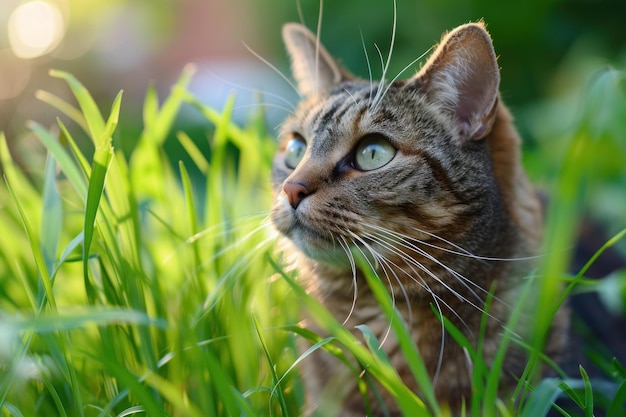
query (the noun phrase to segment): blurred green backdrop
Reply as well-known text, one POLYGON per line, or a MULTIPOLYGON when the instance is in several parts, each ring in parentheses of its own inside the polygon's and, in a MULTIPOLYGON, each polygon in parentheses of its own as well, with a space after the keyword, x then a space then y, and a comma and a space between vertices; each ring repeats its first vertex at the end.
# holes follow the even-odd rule
MULTIPOLYGON (((233 0, 2 0, 0 11, 0 128, 14 136, 23 130, 23 119, 39 118, 47 109, 34 101, 34 90, 59 88, 46 77, 50 68, 66 69, 85 81, 94 95, 106 101, 123 88, 127 95, 141 95, 152 80, 167 88, 187 62, 196 62, 201 70, 194 87, 215 101, 234 88, 229 83, 248 88, 268 90, 287 95, 286 85, 247 50, 244 43, 283 70, 287 67, 280 37, 280 27, 284 22, 304 19, 309 28, 316 28, 320 0, 314 0, 233 0), (48 40, 37 40, 37 34, 48 40)), ((433 45, 444 31, 466 22, 484 19, 494 38, 502 69, 502 90, 507 102, 518 107, 577 87, 590 69, 608 63, 619 65, 626 59, 626 32, 623 28, 626 2, 617 0, 538 0, 512 3, 493 0, 397 0, 398 19, 396 44, 391 65, 394 74, 433 45)), ((343 0, 323 2, 322 41, 356 74, 368 76, 361 36, 372 60, 375 75, 379 67, 374 44, 378 45, 385 56, 389 46, 393 20, 393 2, 389 0, 343 0)), ((139 99, 126 103, 139 106, 139 99)))

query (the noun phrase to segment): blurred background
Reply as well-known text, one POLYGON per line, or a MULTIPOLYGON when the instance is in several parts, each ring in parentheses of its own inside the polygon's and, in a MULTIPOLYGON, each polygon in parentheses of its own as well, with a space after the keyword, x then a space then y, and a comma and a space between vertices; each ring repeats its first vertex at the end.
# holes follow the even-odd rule
MULTIPOLYGON (((42 89, 63 95, 64 84, 48 77, 49 68, 62 69, 75 74, 105 106, 120 89, 125 89, 123 124, 131 129, 146 89, 153 81, 164 95, 185 64, 192 62, 199 67, 191 89, 205 100, 218 106, 231 91, 238 90, 241 109, 252 100, 259 101, 254 89, 274 94, 292 101, 295 96, 285 81, 249 51, 245 45, 284 72, 288 68, 280 37, 280 27, 284 22, 304 20, 310 28, 316 28, 320 0, 92 0, 1 0, 0 5, 0 127, 14 143, 25 130, 25 120, 34 119, 43 123, 53 123, 55 112, 34 98, 35 90, 42 89)), ((505 99, 514 109, 576 90, 594 69, 610 63, 621 68, 626 60, 626 3, 622 0, 539 0, 509 3, 493 0, 397 0, 398 17, 396 42, 391 64, 391 74, 395 74, 435 43, 443 32, 459 24, 484 18, 494 39, 502 70, 502 89, 505 99)), ((367 77, 367 66, 362 45, 366 45, 375 77, 380 74, 380 61, 374 44, 387 56, 393 23, 393 0, 343 0, 323 3, 322 40, 354 73, 367 77)), ((287 106, 277 99, 275 108, 287 106)), ((407 71, 407 76, 417 68, 417 64, 407 71)))

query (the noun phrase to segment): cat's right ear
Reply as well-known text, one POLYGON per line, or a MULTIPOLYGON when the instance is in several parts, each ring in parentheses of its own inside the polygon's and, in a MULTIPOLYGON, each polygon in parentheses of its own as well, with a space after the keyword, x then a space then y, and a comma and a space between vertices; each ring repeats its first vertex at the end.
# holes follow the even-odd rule
POLYGON ((302 25, 294 23, 289 23, 283 26, 282 35, 291 60, 292 73, 296 80, 299 93, 304 97, 320 93, 349 78, 348 74, 339 66, 323 46, 309 30, 302 25))
POLYGON ((491 39, 483 23, 480 22, 461 26, 446 35, 421 71, 414 77, 414 81, 429 97, 431 101, 440 105, 443 110, 451 112, 463 137, 476 140, 485 137, 490 131, 494 122, 498 103, 500 74, 491 39))

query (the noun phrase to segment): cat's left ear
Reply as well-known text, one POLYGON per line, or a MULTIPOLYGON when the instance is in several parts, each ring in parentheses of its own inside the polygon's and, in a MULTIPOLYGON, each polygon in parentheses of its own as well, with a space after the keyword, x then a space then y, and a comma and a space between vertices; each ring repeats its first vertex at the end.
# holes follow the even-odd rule
POLYGON ((415 76, 414 80, 433 102, 438 103, 444 109, 452 111, 463 138, 478 140, 486 136, 492 127, 497 109, 500 75, 491 38, 482 22, 463 25, 446 35, 421 71, 415 76))
POLYGON ((349 74, 339 66, 324 47, 320 44, 316 38, 305 26, 294 23, 288 23, 283 28, 282 32, 283 38, 291 59, 291 65, 293 74, 296 80, 299 93, 304 97, 320 93, 332 87, 337 84, 350 78, 349 74))

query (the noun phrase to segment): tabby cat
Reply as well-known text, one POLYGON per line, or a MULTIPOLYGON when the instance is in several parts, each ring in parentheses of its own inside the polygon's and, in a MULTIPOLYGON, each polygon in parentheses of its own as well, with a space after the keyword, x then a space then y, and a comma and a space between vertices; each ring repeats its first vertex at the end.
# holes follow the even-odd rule
MULTIPOLYGON (((420 393, 392 334, 387 335, 389 325, 350 253, 355 247, 373 260, 378 273, 388 287, 431 374, 438 400, 457 412, 471 397, 471 365, 465 352, 447 335, 433 305, 472 341, 476 342, 488 292, 495 288, 487 319, 483 353, 486 363, 490 363, 525 279, 533 267, 532 257, 538 253, 542 231, 541 207, 520 163, 520 141, 509 112, 499 97, 499 70, 490 36, 481 22, 458 27, 446 35, 418 73, 409 79, 377 82, 357 79, 340 66, 304 26, 287 23, 282 34, 292 61, 292 70, 302 99, 295 113, 284 122, 273 166, 274 203, 271 220, 284 239, 303 283, 346 327, 358 335, 357 325, 365 324, 376 334, 401 377, 410 388, 420 393)), ((331 357, 320 351, 305 360, 309 366, 304 375, 312 406, 336 399, 341 402, 341 416, 364 415, 363 400, 353 376, 331 357)), ((511 348, 505 361, 502 386, 513 385, 525 366, 524 350, 511 348)), ((558 352, 564 343, 566 319, 561 313, 554 322, 548 346, 549 355, 558 352)), ((381 399, 392 416, 399 413, 393 399, 380 388, 381 399)), ((375 399, 371 404, 377 416, 383 408, 375 399)), ((524 325, 515 332, 524 335, 524 325)))

